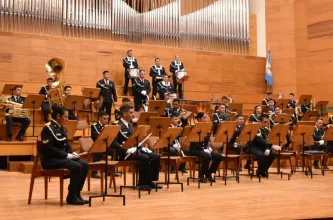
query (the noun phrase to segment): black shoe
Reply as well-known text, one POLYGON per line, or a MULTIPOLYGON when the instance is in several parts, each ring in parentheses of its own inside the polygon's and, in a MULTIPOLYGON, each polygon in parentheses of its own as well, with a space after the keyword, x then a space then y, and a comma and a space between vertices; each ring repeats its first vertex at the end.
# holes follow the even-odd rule
POLYGON ((199 182, 202 183, 207 183, 207 179, 205 178, 199 178, 199 182))
POLYGON ((320 169, 319 165, 317 164, 319 163, 313 163, 314 168, 316 169, 320 169))
POLYGON ((183 172, 181 173, 183 174, 188 173, 188 171, 184 169, 183 169, 179 171, 183 172))
POLYGON ((151 190, 149 189, 152 188, 148 185, 138 185, 137 188, 138 189, 145 191, 151 190))
POLYGON ((245 169, 251 170, 251 164, 250 163, 246 163, 244 166, 244 170, 245 169))
POLYGON ((121 175, 121 173, 117 172, 115 172, 114 175, 116 177, 120 177, 121 175))
POLYGON ((127 93, 124 92, 124 96, 127 96, 127 93))
POLYGON ((206 174, 206 179, 211 182, 215 182, 215 180, 213 179, 211 174, 206 174))
POLYGON ((100 174, 99 176, 97 172, 92 172, 91 175, 92 178, 100 178, 100 174))
POLYGON ((74 205, 84 205, 85 203, 79 199, 76 195, 68 195, 66 200, 67 204, 74 205))
POLYGON ((268 177, 268 173, 264 172, 265 173, 260 173, 261 176, 267 178, 268 177))
POLYGON ((16 138, 16 140, 22 142, 23 141, 23 137, 19 135, 17 135, 16 138))
POLYGON ((85 203, 83 204, 89 204, 89 201, 88 200, 84 200, 81 195, 80 192, 77 196, 77 198, 81 201, 85 203))
POLYGON ((12 141, 12 135, 10 134, 11 135, 7 135, 7 141, 10 142, 12 141))
POLYGON ((175 174, 175 169, 171 169, 171 173, 170 171, 171 174, 175 174))
POLYGON ((156 185, 153 181, 150 185, 151 189, 152 188, 162 189, 163 187, 159 185, 156 185))

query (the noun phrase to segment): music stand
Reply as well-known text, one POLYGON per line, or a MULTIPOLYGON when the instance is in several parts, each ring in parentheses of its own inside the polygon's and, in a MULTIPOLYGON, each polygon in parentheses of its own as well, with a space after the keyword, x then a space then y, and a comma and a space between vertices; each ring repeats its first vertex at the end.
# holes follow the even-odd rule
POLYGON ((75 112, 78 111, 79 111, 83 108, 85 97, 80 95, 67 95, 65 101, 64 107, 68 110, 73 110, 73 113, 75 116, 75 112))
POLYGON ((291 118, 292 115, 290 114, 280 114, 278 115, 277 115, 274 121, 274 123, 284 124, 289 122, 291 118))
POLYGON ((263 115, 264 113, 268 113, 269 107, 270 106, 265 105, 261 105, 263 115))
MULTIPOLYGON (((248 142, 249 149, 248 154, 248 158, 249 162, 251 160, 252 148, 252 142, 255 137, 256 136, 261 125, 260 123, 253 123, 251 124, 247 124, 243 129, 238 137, 238 142, 248 142)), ((253 171, 251 174, 250 174, 250 165, 248 168, 248 175, 249 173, 252 181, 252 179, 253 176, 257 176, 259 180, 259 182, 261 182, 261 178, 260 175, 254 175, 253 171)))
POLYGON ((161 137, 162 134, 167 131, 170 126, 171 120, 170 118, 166 117, 152 117, 149 119, 149 123, 150 127, 151 128, 149 133, 152 133, 152 136, 156 136, 161 137))
POLYGON ((38 137, 34 134, 35 132, 35 116, 36 108, 38 108, 39 109, 41 105, 44 100, 44 95, 35 94, 31 94, 26 97, 25 101, 22 106, 22 109, 32 109, 32 116, 33 132, 32 137, 38 137))
MULTIPOLYGON (((150 127, 149 125, 139 125, 127 140, 122 146, 122 148, 129 148, 135 146, 136 146, 136 154, 138 157, 139 151, 140 144, 139 141, 141 141, 146 137, 150 127)), ((138 185, 139 175, 139 161, 136 161, 136 167, 137 165, 136 171, 137 181, 136 186, 120 186, 120 195, 122 195, 123 188, 127 188, 136 189, 138 185)), ((141 197, 141 187, 138 187, 139 194, 138 195, 140 199, 141 197)), ((130 155, 132 154, 127 154, 125 158, 125 161, 130 155)), ((148 193, 150 194, 150 184, 149 187, 148 193)))
POLYGON ((282 113, 289 114, 294 114, 295 113, 295 109, 291 108, 284 108, 282 111, 282 113))
POLYGON ((3 89, 2 91, 2 95, 13 95, 13 91, 15 87, 19 87, 23 88, 23 84, 5 84, 3 89))
POLYGON ((287 108, 288 107, 289 99, 279 99, 276 101, 276 105, 274 106, 277 106, 281 108, 282 109, 287 108))
POLYGON ((90 196, 89 197, 89 207, 91 207, 91 200, 94 198, 103 198, 103 202, 105 202, 105 197, 119 197, 123 198, 123 204, 125 207, 125 196, 123 195, 109 195, 107 191, 108 189, 108 183, 107 185, 108 177, 108 171, 107 173, 108 167, 108 161, 107 157, 109 145, 111 144, 117 135, 120 130, 121 127, 117 125, 113 125, 111 126, 106 126, 101 132, 89 150, 88 153, 105 153, 106 157, 105 164, 105 190, 102 195, 90 196))
MULTIPOLYGON (((167 167, 168 172, 167 173, 167 182, 163 182, 157 183, 156 182, 156 187, 159 183, 160 184, 166 184, 168 190, 170 184, 177 184, 181 185, 181 190, 183 193, 183 183, 175 182, 170 182, 170 151, 171 145, 173 142, 179 135, 182 131, 183 129, 179 127, 169 127, 166 131, 158 140, 154 145, 153 148, 154 149, 164 148, 167 144, 168 148, 168 152, 167 167)), ((156 192, 157 191, 157 187, 156 188, 156 192)))
MULTIPOLYGON (((100 91, 102 89, 98 88, 82 88, 82 94, 85 98, 89 98, 90 100, 95 99, 97 99, 99 97, 100 91)), ((93 109, 91 106, 91 118, 90 123, 92 123, 93 117, 93 109)))
POLYGON ((70 120, 66 122, 64 126, 66 128, 67 132, 67 136, 68 140, 73 140, 75 132, 76 132, 77 128, 78 121, 76 120, 70 120))
POLYGON ((320 116, 322 116, 322 112, 325 107, 326 109, 326 105, 327 106, 329 102, 327 101, 318 101, 315 106, 314 109, 320 109, 320 116))
MULTIPOLYGON (((225 170, 226 170, 225 174, 222 175, 224 176, 218 176, 223 178, 225 182, 225 186, 227 183, 227 178, 231 178, 235 177, 239 184, 239 178, 238 173, 236 176, 232 176, 228 177, 227 175, 228 165, 228 148, 229 138, 233 136, 236 126, 237 125, 235 121, 226 121, 221 123, 220 123, 218 127, 214 142, 221 142, 225 143, 225 170)), ((215 179, 217 176, 214 176, 214 181, 215 179)))
MULTIPOLYGON (((286 136, 288 132, 289 128, 288 124, 277 124, 279 125, 274 125, 271 130, 267 140, 267 144, 269 144, 281 146, 284 143, 281 141, 281 137, 286 137, 286 136)), ((280 162, 281 154, 281 150, 278 150, 278 157, 277 166, 277 170, 276 174, 280 174, 282 179, 283 175, 283 174, 288 175, 288 180, 290 180, 290 174, 281 172, 281 166, 280 162)))
MULTIPOLYGON (((314 141, 313 140, 312 134, 314 130, 314 126, 302 125, 297 125, 297 126, 293 134, 292 140, 294 141, 292 142, 297 142, 302 144, 302 155, 303 153, 302 162, 302 171, 297 171, 297 170, 294 172, 307 172, 304 170, 305 164, 305 158, 304 156, 305 150, 304 148, 306 143, 310 145, 313 145, 314 141)), ((313 125, 313 122, 312 123, 313 125)))
POLYGON ((149 119, 152 117, 156 117, 160 116, 157 114, 159 113, 155 111, 153 112, 142 112, 139 117, 137 124, 140 125, 149 125, 149 119))
POLYGON ((149 100, 148 111, 149 112, 154 112, 152 111, 158 112, 158 116, 164 115, 166 106, 166 100, 151 100, 150 102, 149 100))
POLYGON ((318 111, 316 110, 310 110, 306 111, 306 112, 302 118, 302 122, 303 120, 305 121, 309 121, 311 117, 318 117, 318 111))
MULTIPOLYGON (((191 142, 199 142, 199 143, 203 142, 204 137, 210 132, 212 128, 212 124, 208 122, 197 122, 192 128, 190 132, 184 141, 185 145, 187 142, 188 144, 191 142)), ((198 178, 192 177, 188 177, 187 180, 187 185, 189 185, 189 180, 192 179, 193 181, 197 179, 198 181, 198 188, 200 188, 200 182, 201 178, 199 178, 200 173, 201 161, 201 157, 199 154, 198 158, 199 166, 198 178)), ((212 180, 211 182, 211 187, 212 185, 212 180)))
POLYGON ((242 114, 243 108, 243 104, 241 103, 230 103, 228 106, 228 111, 232 112, 236 112, 238 114, 242 114))

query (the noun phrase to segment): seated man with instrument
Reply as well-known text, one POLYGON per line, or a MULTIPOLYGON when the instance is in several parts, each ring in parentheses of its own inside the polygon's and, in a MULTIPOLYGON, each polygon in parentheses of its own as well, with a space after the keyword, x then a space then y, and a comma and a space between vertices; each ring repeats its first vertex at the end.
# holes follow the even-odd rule
POLYGON ((174 98, 172 102, 172 107, 166 109, 166 113, 165 115, 166 117, 170 117, 172 115, 178 115, 180 119, 181 123, 181 126, 184 127, 188 125, 188 120, 186 115, 187 111, 181 108, 180 100, 178 98, 174 98))
MULTIPOLYGON (((125 70, 124 71, 124 78, 125 78, 124 82, 124 86, 123 90, 124 96, 127 96, 128 90, 128 85, 131 77, 129 73, 130 70, 133 69, 137 69, 138 67, 138 63, 136 59, 132 56, 132 50, 128 50, 127 53, 127 58, 126 56, 123 60, 123 66, 125 70)), ((133 85, 133 80, 132 83, 133 85)))
POLYGON ((160 160, 160 156, 154 153, 146 147, 139 146, 139 150, 137 153, 137 148, 138 147, 134 146, 128 149, 121 147, 132 134, 133 134, 134 130, 133 126, 130 122, 134 117, 134 110, 133 106, 129 105, 124 105, 120 107, 121 118, 117 124, 121 126, 121 129, 116 138, 112 143, 111 147, 116 150, 119 158, 119 160, 134 160, 139 161, 139 185, 137 185, 143 189, 153 188, 157 187, 153 181, 157 181, 159 177, 160 160))
POLYGON ((295 109, 296 107, 296 101, 294 99, 294 93, 290 93, 289 96, 289 101, 287 106, 288 108, 292 108, 295 109))
POLYGON ((157 86, 157 90, 159 95, 159 99, 161 100, 165 100, 165 95, 168 94, 174 93, 174 86, 170 83, 168 79, 169 77, 168 75, 164 75, 163 77, 163 81, 158 82, 157 86))
POLYGON ((242 115, 236 115, 236 124, 235 130, 232 137, 231 138, 228 144, 228 151, 234 151, 238 154, 240 154, 242 146, 240 142, 237 141, 238 138, 245 125, 244 124, 244 116, 242 115))
POLYGON ((166 75, 166 72, 163 66, 160 65, 160 60, 159 58, 155 58, 155 65, 152 66, 150 70, 150 75, 152 78, 152 84, 153 88, 152 95, 152 100, 156 100, 157 88, 158 81, 159 82, 163 80, 163 76, 166 75))
POLYGON ((251 153, 255 155, 258 163, 257 175, 262 175, 260 176, 267 177, 268 175, 268 170, 274 161, 275 159, 275 155, 276 155, 272 150, 272 149, 277 150, 281 149, 281 147, 276 145, 267 144, 267 142, 269 135, 270 131, 269 126, 269 117, 266 115, 261 115, 260 118, 261 126, 258 132, 253 141, 251 153))
POLYGON ((254 114, 252 114, 249 118, 249 122, 252 123, 256 122, 260 122, 260 118, 262 114, 262 109, 260 105, 256 105, 258 106, 255 106, 254 110, 254 114))
POLYGON ((62 126, 68 121, 68 111, 61 107, 56 106, 52 106, 52 121, 46 124, 43 129, 41 133, 42 147, 39 153, 43 169, 66 169, 70 170, 70 183, 68 187, 68 195, 66 200, 68 204, 79 205, 83 205, 89 202, 81 197, 81 194, 88 171, 88 164, 84 161, 79 159, 79 155, 73 151, 71 147, 68 142, 66 129, 62 126))
POLYGON ((268 102, 268 112, 269 114, 273 114, 275 111, 275 100, 274 99, 270 99, 268 102))
MULTIPOLYGON (((266 98, 262 100, 262 105, 267 105, 268 107, 269 103, 269 100, 273 99, 272 98, 272 92, 267 92, 267 97, 266 98)), ((275 104, 275 101, 273 98, 274 102, 275 104)))
POLYGON ((133 82, 133 87, 132 87, 134 98, 135 110, 138 111, 143 104, 146 103, 149 98, 149 94, 151 91, 150 82, 146 79, 145 78, 145 74, 146 74, 144 70, 140 70, 139 75, 139 77, 134 79, 133 82))
POLYGON ((218 112, 213 114, 213 134, 215 135, 217 131, 217 129, 220 123, 224 121, 231 121, 230 117, 226 114, 226 106, 224 104, 220 104, 218 108, 218 112))
POLYGON ((179 55, 176 55, 175 57, 175 61, 172 61, 170 64, 170 71, 172 74, 174 89, 175 93, 177 93, 177 88, 178 86, 178 91, 179 97, 180 99, 184 99, 183 98, 182 84, 177 82, 177 73, 180 71, 184 70, 184 65, 179 59, 179 55))
POLYGON ((48 78, 47 81, 47 85, 40 88, 39 94, 44 95, 45 97, 43 103, 42 102, 41 107, 43 114, 43 119, 46 124, 48 121, 48 116, 50 112, 50 105, 47 97, 48 91, 52 88, 53 78, 48 78))
MULTIPOLYGON (((116 108, 114 112, 116 122, 117 121, 119 121, 121 117, 120 112, 120 108, 116 108)), ((128 104, 132 104, 131 103, 130 99, 125 97, 125 98, 122 99, 122 105, 128 104)))
MULTIPOLYGON (((71 120, 80 120, 75 116, 74 111, 75 110, 69 110, 68 108, 67 112, 68 110, 68 119, 71 120)), ((64 92, 65 96, 70 95, 71 95, 72 91, 72 87, 68 85, 64 87, 64 92)))
POLYGON ((227 112, 228 106, 228 100, 231 104, 231 99, 227 98, 229 97, 223 96, 222 95, 221 102, 222 103, 217 104, 215 107, 215 111, 217 114, 219 106, 223 104, 223 106, 224 104, 226 108, 225 109, 225 113, 227 112))
POLYGON ((7 99, 6 99, 4 104, 7 104, 6 103, 11 105, 11 107, 5 107, 5 114, 7 133, 7 141, 12 141, 12 130, 13 122, 21 124, 21 127, 17 136, 16 135, 16 140, 21 141, 23 141, 23 137, 31 122, 29 118, 29 115, 16 115, 16 113, 12 111, 14 107, 21 108, 26 98, 21 96, 22 90, 22 86, 15 86, 13 89, 13 95, 7 99))
MULTIPOLYGON (((201 142, 191 142, 190 145, 190 152, 189 150, 190 155, 195 156, 200 156, 202 164, 199 173, 199 181, 203 183, 206 183, 208 179, 208 181, 213 181, 212 174, 212 173, 216 173, 217 170, 221 161, 222 161, 222 155, 218 153, 212 151, 212 149, 210 146, 210 133, 208 133, 203 139, 201 142), (211 161, 211 166, 210 164, 211 161)), ((199 112, 196 117, 199 123, 200 122, 207 122, 208 118, 207 114, 203 113, 204 112, 199 112)))

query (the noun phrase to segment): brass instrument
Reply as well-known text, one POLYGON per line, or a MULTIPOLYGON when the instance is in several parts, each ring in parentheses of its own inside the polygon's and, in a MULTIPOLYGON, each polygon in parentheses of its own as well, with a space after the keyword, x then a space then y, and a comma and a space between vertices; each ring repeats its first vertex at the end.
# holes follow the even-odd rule
POLYGON ((0 105, 4 112, 7 114, 17 118, 27 118, 32 115, 32 110, 30 109, 24 109, 22 108, 23 104, 18 103, 11 101, 7 98, 1 98, 0 101, 0 105))
POLYGON ((54 81, 52 84, 52 89, 49 90, 48 95, 48 100, 51 107, 54 105, 60 106, 64 106, 66 94, 65 96, 64 91, 64 83, 59 82, 60 76, 60 74, 64 71, 65 67, 65 61, 59 58, 53 58, 49 60, 45 66, 46 71, 49 75, 54 77, 54 81))

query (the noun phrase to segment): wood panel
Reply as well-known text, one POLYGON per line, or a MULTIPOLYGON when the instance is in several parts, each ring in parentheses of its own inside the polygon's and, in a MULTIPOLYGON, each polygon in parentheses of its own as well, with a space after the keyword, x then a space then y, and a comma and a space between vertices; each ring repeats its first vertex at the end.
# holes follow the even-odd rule
MULTIPOLYGON (((231 93, 241 91, 245 93, 263 93, 264 89, 263 76, 265 65, 265 59, 251 56, 246 56, 190 50, 175 48, 170 48, 146 45, 130 44, 106 41, 67 38, 63 37, 54 37, 12 33, 0 32, 0 83, 1 87, 6 82, 16 83, 21 82, 25 85, 24 92, 29 93, 35 93, 39 91, 39 87, 44 84, 48 76, 44 68, 45 63, 52 57, 62 57, 66 62, 66 72, 61 76, 61 80, 74 87, 74 93, 80 93, 81 87, 94 87, 97 80, 101 78, 103 70, 110 70, 112 81, 113 79, 120 93, 124 82, 124 70, 122 66, 122 60, 126 55, 127 49, 132 49, 135 56, 138 60, 140 68, 145 69, 149 76, 149 70, 156 57, 161 58, 161 64, 165 67, 168 73, 170 63, 178 53, 189 74, 190 79, 185 85, 185 97, 188 99, 197 99, 209 100, 211 92, 227 92, 231 93), (201 92, 200 98, 196 95, 201 92)), ((146 77, 150 80, 150 76, 146 77)))
POLYGON ((250 14, 249 18, 250 30, 250 40, 249 51, 249 55, 254 56, 258 55, 257 54, 257 15, 255 14, 250 14))

